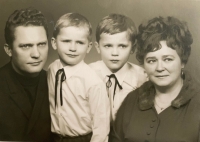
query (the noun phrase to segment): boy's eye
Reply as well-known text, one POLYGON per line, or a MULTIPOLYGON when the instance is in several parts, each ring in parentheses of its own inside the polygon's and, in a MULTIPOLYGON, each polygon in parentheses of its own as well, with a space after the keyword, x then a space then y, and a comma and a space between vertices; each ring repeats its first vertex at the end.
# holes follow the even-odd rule
POLYGON ((69 42, 71 41, 69 40, 64 40, 62 42, 70 43, 69 42))
POLYGON ((164 61, 169 62, 174 60, 170 58, 165 58, 164 61))
POLYGON ((124 45, 122 44, 118 46, 121 48, 126 48, 127 46, 128 45, 124 45))
POLYGON ((109 48, 113 46, 109 44, 108 44, 103 46, 106 48, 109 48))
POLYGON ((77 44, 81 44, 81 45, 85 43, 81 41, 77 41, 77 44))

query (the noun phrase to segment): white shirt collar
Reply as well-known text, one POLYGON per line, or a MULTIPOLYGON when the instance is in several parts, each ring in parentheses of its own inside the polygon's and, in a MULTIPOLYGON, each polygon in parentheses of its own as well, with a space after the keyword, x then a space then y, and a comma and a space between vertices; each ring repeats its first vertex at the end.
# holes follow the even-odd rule
POLYGON ((81 69, 81 68, 85 63, 83 60, 77 64, 73 66, 67 66, 63 67, 62 63, 60 62, 59 68, 63 68, 65 72, 66 79, 68 79, 75 74, 77 74, 75 73, 81 69))
POLYGON ((117 78, 120 85, 122 84, 125 79, 130 67, 129 66, 127 62, 120 70, 115 73, 112 73, 108 68, 103 61, 101 62, 102 66, 102 74, 104 78, 104 80, 108 81, 107 80, 107 75, 115 74, 115 75, 117 78))

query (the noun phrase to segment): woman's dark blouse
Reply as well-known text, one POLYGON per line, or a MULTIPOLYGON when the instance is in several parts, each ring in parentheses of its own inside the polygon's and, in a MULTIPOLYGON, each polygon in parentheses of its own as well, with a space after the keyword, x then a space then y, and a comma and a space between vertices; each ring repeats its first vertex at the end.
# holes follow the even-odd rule
POLYGON ((153 102, 155 95, 155 90, 152 83, 150 81, 145 83, 139 88, 129 94, 123 103, 118 112, 114 126, 114 130, 112 138, 112 142, 200 142, 200 91, 199 86, 193 82, 191 78, 186 73, 186 78, 184 82, 182 89, 176 99, 172 102, 171 106, 166 109, 159 114, 155 110, 153 102))

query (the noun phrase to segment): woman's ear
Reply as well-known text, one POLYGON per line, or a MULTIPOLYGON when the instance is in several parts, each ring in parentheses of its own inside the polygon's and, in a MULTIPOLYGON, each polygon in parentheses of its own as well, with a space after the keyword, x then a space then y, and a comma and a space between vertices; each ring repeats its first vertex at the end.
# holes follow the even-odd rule
POLYGON ((12 51, 11 47, 7 44, 4 44, 4 49, 8 56, 11 57, 12 57, 12 51))
POLYGON ((89 53, 91 49, 93 44, 92 43, 91 41, 88 46, 87 53, 89 53))
POLYGON ((51 39, 51 44, 54 50, 57 50, 56 40, 53 36, 51 39))
POLYGON ((98 53, 100 54, 100 50, 98 42, 95 42, 95 47, 98 53))
POLYGON ((184 69, 185 65, 185 63, 182 63, 181 66, 182 69, 184 69))

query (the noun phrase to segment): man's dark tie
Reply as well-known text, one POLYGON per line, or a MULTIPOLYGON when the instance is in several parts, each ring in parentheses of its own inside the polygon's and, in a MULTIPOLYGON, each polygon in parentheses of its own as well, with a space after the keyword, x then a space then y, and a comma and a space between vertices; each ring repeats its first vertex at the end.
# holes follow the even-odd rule
POLYGON ((60 99, 61 107, 63 105, 62 90, 62 82, 66 80, 66 78, 65 73, 63 68, 61 69, 60 69, 56 72, 55 81, 55 108, 57 104, 57 90, 59 78, 60 73, 61 74, 60 83, 60 99))
POLYGON ((111 78, 114 78, 115 79, 115 83, 113 96, 113 100, 114 100, 116 88, 118 84, 118 87, 121 89, 123 89, 121 85, 119 83, 115 75, 116 74, 110 74, 112 75, 107 75, 109 78, 106 84, 106 87, 109 88, 112 86, 111 78))

